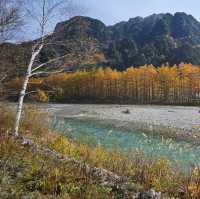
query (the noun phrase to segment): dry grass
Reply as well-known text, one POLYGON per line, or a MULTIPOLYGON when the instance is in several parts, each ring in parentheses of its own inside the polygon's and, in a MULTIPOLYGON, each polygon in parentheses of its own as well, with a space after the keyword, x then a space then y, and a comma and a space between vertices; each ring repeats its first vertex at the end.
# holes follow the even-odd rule
MULTIPOLYGON (((146 190, 153 188, 157 191, 161 191, 165 195, 180 198, 196 199, 200 198, 200 168, 193 169, 190 174, 184 174, 176 168, 173 168, 168 160, 164 159, 152 160, 147 160, 140 154, 135 153, 123 154, 117 151, 106 151, 99 146, 95 148, 91 148, 87 145, 74 142, 62 136, 52 132, 48 125, 48 117, 34 108, 28 107, 23 118, 22 126, 20 133, 32 139, 36 142, 49 147, 63 154, 80 160, 94 166, 105 168, 122 176, 127 176, 130 183, 134 185, 138 190, 146 190)), ((1 133, 0 158, 0 166, 5 168, 4 171, 1 167, 0 182, 0 191, 3 187, 4 192, 9 193, 9 189, 14 189, 16 194, 30 194, 32 188, 34 194, 38 194, 41 198, 48 195, 53 195, 57 198, 114 198, 118 198, 111 190, 101 187, 95 184, 95 179, 88 179, 88 176, 70 165, 68 167, 64 166, 60 163, 52 161, 47 157, 43 157, 37 154, 33 154, 14 143, 6 136, 11 130, 13 123, 13 112, 4 106, 0 106, 0 129, 1 133), (23 169, 21 172, 22 178, 17 176, 12 176, 14 172, 17 175, 19 167, 23 169), (13 178, 6 186, 3 184, 5 181, 5 175, 8 179, 13 178), (13 181, 17 186, 12 185, 13 181)))

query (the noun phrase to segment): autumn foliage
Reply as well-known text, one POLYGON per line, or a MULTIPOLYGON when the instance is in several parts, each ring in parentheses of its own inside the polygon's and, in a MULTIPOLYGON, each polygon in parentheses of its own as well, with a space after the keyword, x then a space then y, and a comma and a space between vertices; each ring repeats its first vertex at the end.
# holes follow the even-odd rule
MULTIPOLYGON (((139 67, 139 68, 130 67, 125 71, 118 71, 107 68, 104 69, 100 68, 96 70, 86 71, 79 71, 71 73, 65 73, 55 74, 47 77, 43 77, 32 79, 29 85, 29 90, 40 89, 44 96, 51 101, 58 102, 79 102, 112 103, 148 104, 200 104, 200 67, 189 64, 181 64, 178 66, 164 66, 157 68, 152 65, 139 67)), ((20 79, 15 79, 7 85, 11 90, 16 89, 15 87, 19 86, 20 79)))

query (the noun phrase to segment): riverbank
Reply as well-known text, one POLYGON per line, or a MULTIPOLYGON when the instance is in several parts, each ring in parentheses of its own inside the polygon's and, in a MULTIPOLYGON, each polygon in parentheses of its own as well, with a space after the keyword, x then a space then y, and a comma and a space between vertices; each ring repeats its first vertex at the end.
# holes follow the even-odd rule
MULTIPOLYGON (((140 153, 131 152, 127 154, 122 153, 116 150, 112 151, 106 150, 100 145, 94 148, 74 141, 53 131, 49 128, 48 117, 43 111, 41 112, 31 106, 27 106, 21 125, 21 134, 41 146, 53 150, 54 154, 60 153, 62 159, 66 156, 81 161, 84 165, 88 164, 94 167, 105 169, 128 179, 131 186, 128 190, 132 187, 138 194, 153 188, 156 192, 162 192, 162 198, 169 198, 173 197, 180 198, 198 198, 200 194, 199 189, 199 167, 191 168, 190 173, 183 173, 179 167, 174 168, 168 160, 164 158, 158 159, 147 159, 140 153)), ((13 193, 20 197, 35 196, 38 198, 52 196, 56 198, 102 198, 126 198, 124 197, 119 197, 119 192, 114 188, 108 189, 99 185, 97 179, 92 179, 90 172, 85 175, 85 165, 82 171, 70 164, 69 167, 48 157, 42 157, 33 149, 28 150, 14 142, 9 138, 9 134, 14 121, 13 104, 9 110, 9 105, 5 104, 0 107, 0 121, 1 136, 0 153, 2 165, 3 179, 0 174, 0 189, 2 194, 17 198, 13 193), (12 193, 9 191, 12 189, 12 193)), ((57 111, 64 110, 63 105, 48 105, 35 105, 49 111, 52 114, 57 114, 57 111)), ((81 118, 86 119, 84 111, 78 114, 74 110, 68 117, 81 118)), ((80 124, 75 126, 80 128, 80 124)), ((24 147, 29 146, 25 143, 24 147)))
POLYGON ((176 176, 168 161, 163 159, 152 161, 143 159, 143 157, 138 154, 134 160, 130 160, 129 156, 116 151, 107 151, 101 147, 91 148, 84 144, 73 142, 60 134, 53 131, 49 128, 48 118, 46 113, 39 111, 33 107, 27 106, 25 110, 21 125, 20 134, 20 138, 14 138, 10 136, 14 120, 13 105, 10 109, 6 103, 0 109, 0 198, 31 198, 82 199, 80 198, 91 199, 95 198, 116 199, 143 198, 143 193, 147 198, 152 192, 156 199, 157 194, 154 190, 158 191, 165 190, 162 196, 167 196, 179 194, 178 188, 171 185, 171 181, 176 183, 179 176, 184 175, 179 172, 176 176), (155 171, 152 177, 151 171, 155 171), (170 182, 168 187, 166 182, 170 182))
POLYGON ((127 130, 131 130, 133 129, 153 134, 162 136, 168 138, 172 138, 180 140, 189 141, 199 144, 200 142, 200 115, 198 107, 182 106, 169 106, 135 105, 89 105, 67 104, 50 104, 46 105, 42 105, 42 108, 49 111, 50 113, 59 117, 70 118, 75 118, 83 120, 97 121, 106 125, 112 125, 113 127, 126 129, 127 130), (128 109, 128 113, 124 113, 127 111, 128 109))

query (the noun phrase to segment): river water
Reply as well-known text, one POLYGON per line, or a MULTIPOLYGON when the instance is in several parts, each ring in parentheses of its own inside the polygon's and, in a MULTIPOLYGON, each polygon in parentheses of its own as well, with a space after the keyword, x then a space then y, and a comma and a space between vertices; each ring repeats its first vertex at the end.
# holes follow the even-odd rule
POLYGON ((182 167, 187 168, 194 165, 200 165, 200 146, 194 145, 191 143, 180 141, 178 142, 171 139, 165 139, 140 132, 133 130, 129 131, 119 128, 115 128, 110 125, 104 125, 95 121, 84 120, 78 119, 57 117, 53 117, 52 128, 62 133, 66 136, 76 141, 94 146, 100 145, 109 150, 116 149, 125 152, 133 151, 142 152, 146 156, 152 158, 158 158, 163 157, 168 159, 172 161, 172 163, 178 164, 182 167))

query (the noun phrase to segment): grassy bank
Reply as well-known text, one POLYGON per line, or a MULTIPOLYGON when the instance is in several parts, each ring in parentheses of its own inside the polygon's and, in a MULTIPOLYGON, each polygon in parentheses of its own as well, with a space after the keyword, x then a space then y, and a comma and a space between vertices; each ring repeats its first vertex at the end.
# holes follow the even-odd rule
MULTIPOLYGON (((13 125, 14 117, 13 112, 4 106, 0 106, 0 169, 0 188, 1 198, 22 198, 22 196, 26 196, 30 198, 100 198, 124 198, 115 190, 101 186, 97 183, 97 179, 92 178, 87 173, 82 170, 78 169, 71 164, 63 164, 59 161, 54 160, 44 154, 34 153, 25 146, 21 145, 10 138, 9 134, 13 125)), ((164 159, 152 160, 144 159, 141 154, 136 153, 132 153, 125 155, 117 151, 108 152, 99 146, 93 149, 86 145, 80 143, 76 143, 50 130, 48 122, 48 118, 45 113, 40 112, 34 108, 28 107, 24 116, 20 133, 27 138, 31 138, 34 142, 67 156, 74 158, 90 165, 104 168, 121 176, 127 176, 130 185, 139 191, 148 190, 152 188, 157 191, 161 191, 165 197, 192 198, 200 198, 200 172, 199 168, 195 168, 188 174, 183 174, 179 169, 175 169, 171 166, 169 161, 164 159)))

